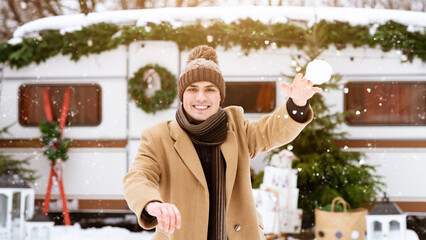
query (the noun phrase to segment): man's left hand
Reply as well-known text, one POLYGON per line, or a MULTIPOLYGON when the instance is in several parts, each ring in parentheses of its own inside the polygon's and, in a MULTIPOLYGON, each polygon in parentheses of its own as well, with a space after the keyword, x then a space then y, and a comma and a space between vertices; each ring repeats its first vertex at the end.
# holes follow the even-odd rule
POLYGON ((289 86, 285 83, 284 82, 280 84, 280 87, 287 93, 289 97, 291 97, 293 101, 296 105, 301 107, 306 105, 307 104, 307 100, 311 98, 315 93, 321 93, 322 89, 318 87, 314 87, 312 82, 305 78, 302 73, 298 73, 295 77, 291 86, 289 86))

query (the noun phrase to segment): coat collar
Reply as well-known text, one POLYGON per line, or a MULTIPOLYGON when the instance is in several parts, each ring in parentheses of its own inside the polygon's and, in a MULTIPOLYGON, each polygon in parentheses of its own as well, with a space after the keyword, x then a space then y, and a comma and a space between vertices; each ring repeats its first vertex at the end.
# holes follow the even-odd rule
MULTIPOLYGON (((208 190, 207 182, 206 181, 202 166, 196 151, 189 137, 185 132, 179 125, 176 120, 172 120, 170 124, 170 136, 175 142, 174 146, 181 159, 188 168, 205 189, 208 190)), ((226 201, 228 205, 234 184, 237 170, 238 156, 237 145, 238 147, 237 139, 234 132, 227 130, 227 137, 225 141, 221 146, 221 151, 225 159, 226 163, 226 201)))

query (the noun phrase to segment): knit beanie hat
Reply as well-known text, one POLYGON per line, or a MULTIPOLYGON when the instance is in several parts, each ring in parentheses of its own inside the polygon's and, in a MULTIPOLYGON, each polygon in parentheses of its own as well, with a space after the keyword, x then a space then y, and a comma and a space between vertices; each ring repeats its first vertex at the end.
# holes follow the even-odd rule
POLYGON ((214 84, 219 90, 221 98, 221 102, 223 102, 225 98, 225 83, 221 72, 219 68, 218 63, 216 52, 213 48, 206 45, 202 45, 196 47, 190 51, 185 67, 184 67, 177 83, 177 88, 178 96, 181 102, 183 101, 183 94, 186 88, 190 85, 195 82, 204 81, 208 81, 214 84))

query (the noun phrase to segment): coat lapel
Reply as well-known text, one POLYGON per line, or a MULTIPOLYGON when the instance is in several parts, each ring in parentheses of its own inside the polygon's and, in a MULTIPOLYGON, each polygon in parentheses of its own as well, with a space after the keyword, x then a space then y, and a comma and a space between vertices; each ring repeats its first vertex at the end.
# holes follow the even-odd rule
POLYGON ((184 163, 196 178, 207 191, 208 189, 207 184, 201 163, 192 142, 188 136, 174 119, 170 124, 170 135, 175 141, 174 147, 184 163))
MULTIPOLYGON (((208 190, 207 184, 200 160, 194 147, 189 137, 174 119, 170 124, 170 135, 175 141, 174 147, 184 163, 206 190, 208 190)), ((238 162, 237 139, 234 132, 228 130, 226 140, 221 146, 221 150, 226 162, 226 205, 228 206, 230 198, 234 184, 236 176, 238 162)))
POLYGON ((226 206, 228 206, 230 198, 234 184, 236 176, 238 161, 238 159, 237 140, 234 132, 228 130, 227 135, 227 137, 225 141, 221 146, 221 150, 226 162, 226 206))

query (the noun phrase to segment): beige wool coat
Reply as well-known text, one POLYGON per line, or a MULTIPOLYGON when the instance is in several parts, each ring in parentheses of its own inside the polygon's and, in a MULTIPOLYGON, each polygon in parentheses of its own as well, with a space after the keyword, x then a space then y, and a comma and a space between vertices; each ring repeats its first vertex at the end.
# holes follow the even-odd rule
MULTIPOLYGON (((150 222, 140 216, 144 208, 151 201, 165 202, 175 204, 181 213, 183 225, 172 234, 166 232, 160 228, 156 228, 153 240, 161 239, 180 240, 203 240, 207 239, 209 212, 209 194, 204 172, 196 151, 189 137, 176 121, 172 120, 160 123, 142 132, 141 141, 136 158, 129 172, 123 179, 124 187, 124 195, 129 207, 138 217, 139 225, 145 229, 152 229, 158 224, 156 220, 150 222)), ((267 151, 292 141, 313 118, 312 108, 309 112, 309 120, 305 123, 298 123, 288 115, 285 103, 271 115, 265 115, 257 121, 249 121, 244 119, 242 107, 229 107, 224 109, 228 119, 226 140, 220 147, 226 162, 226 227, 229 240, 253 240, 264 239, 262 221, 256 210, 251 187, 249 159, 254 158, 258 153, 267 151)))

